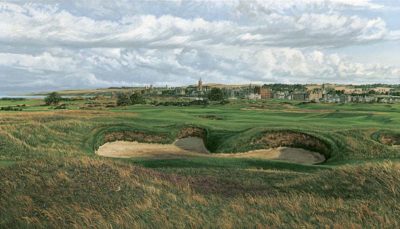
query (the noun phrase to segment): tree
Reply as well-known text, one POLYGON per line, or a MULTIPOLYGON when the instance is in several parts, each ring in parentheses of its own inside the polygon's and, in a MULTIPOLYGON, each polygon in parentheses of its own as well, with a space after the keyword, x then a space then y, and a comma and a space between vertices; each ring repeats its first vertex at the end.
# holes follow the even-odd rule
POLYGON ((44 100, 46 104, 47 105, 57 105, 62 99, 62 98, 57 92, 54 92, 50 93, 47 97, 46 96, 44 100))
POLYGON ((121 93, 117 94, 117 105, 120 106, 126 106, 130 104, 131 103, 130 99, 128 95, 124 93, 121 93))
POLYGON ((142 95, 138 93, 135 93, 131 95, 130 98, 130 102, 132 105, 139 104, 144 104, 145 102, 145 101, 142 95))
POLYGON ((212 88, 209 94, 208 95, 209 100, 212 101, 220 101, 224 99, 224 95, 223 91, 219 88, 212 88))
POLYGON ((255 86, 254 89, 254 93, 257 94, 261 94, 261 87, 259 86, 255 86))

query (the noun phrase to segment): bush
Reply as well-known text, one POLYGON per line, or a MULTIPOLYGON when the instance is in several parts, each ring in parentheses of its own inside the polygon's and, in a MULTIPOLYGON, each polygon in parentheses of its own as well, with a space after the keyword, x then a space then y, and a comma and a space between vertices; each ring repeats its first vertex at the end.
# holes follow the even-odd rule
POLYGON ((128 95, 124 93, 120 93, 118 94, 117 95, 117 106, 126 106, 130 104, 131 102, 131 101, 128 95))
POLYGON ((193 100, 195 101, 191 101, 190 104, 191 105, 205 105, 203 106, 209 105, 209 101, 207 100, 193 100))
POLYGON ((46 96, 44 100, 46 104, 47 105, 57 105, 62 99, 62 98, 57 92, 54 92, 50 93, 47 97, 46 96))
POLYGON ((22 111, 22 108, 18 107, 9 106, 7 107, 1 107, 0 110, 5 111, 22 111))
POLYGON ((222 100, 220 103, 220 105, 225 105, 230 103, 230 101, 228 100, 222 100))
POLYGON ((177 106, 184 107, 196 105, 202 105, 204 106, 209 105, 209 101, 207 100, 194 100, 189 102, 179 101, 173 101, 157 102, 153 102, 150 104, 157 106, 177 106))
POLYGON ((208 95, 208 99, 211 101, 220 101, 224 99, 224 95, 223 91, 219 88, 212 88, 209 94, 208 95))
POLYGON ((137 104, 144 104, 145 102, 145 101, 141 94, 137 93, 135 93, 131 95, 130 98, 130 104, 134 105, 137 104))
POLYGON ((5 97, 7 98, 0 98, 1 101, 23 101, 27 99, 23 98, 9 98, 5 97))
POLYGON ((53 109, 66 109, 66 107, 67 109, 66 104, 61 104, 57 106, 53 109))

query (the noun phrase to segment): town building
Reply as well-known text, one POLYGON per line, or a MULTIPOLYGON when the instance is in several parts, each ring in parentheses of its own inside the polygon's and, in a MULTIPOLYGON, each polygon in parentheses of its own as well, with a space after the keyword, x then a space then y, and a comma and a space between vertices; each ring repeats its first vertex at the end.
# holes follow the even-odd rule
POLYGON ((293 100, 302 101, 306 101, 308 97, 308 94, 305 92, 295 92, 293 93, 292 94, 291 99, 293 100))
POLYGON ((278 99, 284 100, 285 99, 291 99, 290 93, 286 91, 287 92, 283 91, 277 91, 273 93, 273 98, 278 99))
POLYGON ((261 95, 259 94, 253 93, 249 93, 251 94, 248 94, 247 98, 251 100, 257 100, 261 99, 261 95))
POLYGON ((271 89, 263 86, 263 87, 260 88, 260 94, 259 92, 261 99, 271 99, 273 98, 273 94, 271 89))
POLYGON ((377 88, 373 88, 372 90, 380 94, 387 94, 394 89, 390 88, 391 87, 375 87, 377 88))
POLYGON ((308 91, 312 91, 318 89, 322 89, 322 85, 318 84, 308 84, 310 85, 306 85, 305 87, 307 90, 308 91))
POLYGON ((198 91, 203 91, 203 82, 201 78, 200 78, 198 82, 198 86, 197 87, 198 91))
POLYGON ((362 88, 348 88, 344 89, 344 94, 363 94, 364 92, 362 88))
POLYGON ((313 90, 309 92, 308 97, 309 101, 318 102, 323 98, 323 93, 322 89, 313 89, 313 90))

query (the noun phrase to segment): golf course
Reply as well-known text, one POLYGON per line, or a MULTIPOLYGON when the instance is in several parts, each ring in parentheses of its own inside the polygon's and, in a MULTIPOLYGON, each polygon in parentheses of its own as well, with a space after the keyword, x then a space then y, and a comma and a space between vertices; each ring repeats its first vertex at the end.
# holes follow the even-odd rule
POLYGON ((268 226, 277 228, 400 228, 400 104, 332 104, 271 100, 259 101, 233 100, 228 103, 212 103, 208 105, 174 106, 137 105, 119 106, 108 106, 112 99, 95 99, 68 100, 62 109, 52 106, 44 106, 42 99, 12 100, 0 100, 0 107, 22 108, 0 111, 0 228, 80 228, 264 228, 268 226))

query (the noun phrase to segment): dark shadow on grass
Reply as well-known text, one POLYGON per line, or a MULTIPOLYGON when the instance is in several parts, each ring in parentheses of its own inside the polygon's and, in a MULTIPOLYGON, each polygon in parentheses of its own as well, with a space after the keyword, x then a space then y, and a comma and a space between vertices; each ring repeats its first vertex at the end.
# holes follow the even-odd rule
POLYGON ((267 160, 253 159, 229 158, 189 158, 185 159, 156 159, 158 160, 133 159, 127 160, 134 164, 142 166, 148 168, 230 168, 253 169, 268 169, 285 170, 301 172, 312 172, 320 170, 330 168, 325 166, 309 165, 304 165, 284 162, 278 161, 267 160))

